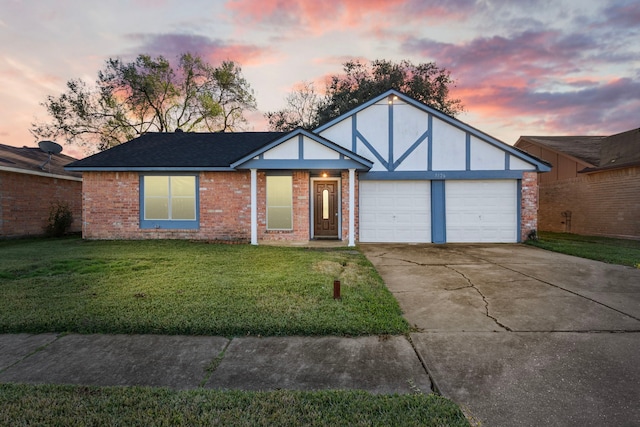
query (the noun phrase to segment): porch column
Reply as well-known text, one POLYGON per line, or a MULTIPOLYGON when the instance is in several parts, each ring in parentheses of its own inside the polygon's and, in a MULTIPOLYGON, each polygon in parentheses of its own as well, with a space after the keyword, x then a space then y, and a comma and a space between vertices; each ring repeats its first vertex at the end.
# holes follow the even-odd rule
POLYGON ((355 169, 349 169, 349 218, 348 241, 348 246, 355 246, 355 169))
POLYGON ((251 245, 258 245, 257 210, 257 169, 250 169, 251 177, 251 187, 250 191, 251 197, 251 245))

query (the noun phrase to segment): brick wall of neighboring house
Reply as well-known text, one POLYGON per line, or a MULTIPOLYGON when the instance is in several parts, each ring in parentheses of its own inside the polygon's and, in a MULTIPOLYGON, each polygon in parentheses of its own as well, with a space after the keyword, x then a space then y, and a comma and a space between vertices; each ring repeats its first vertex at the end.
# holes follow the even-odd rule
POLYGON ((81 231, 82 205, 82 182, 77 180, 5 171, 0 171, 0 237, 4 238, 43 235, 48 222, 51 207, 59 203, 67 203, 73 216, 70 232, 77 232, 81 231))
POLYGON ((539 229, 544 231, 565 232, 588 235, 598 235, 616 237, 640 238, 640 167, 630 167, 621 169, 605 171, 589 174, 580 174, 578 177, 539 185, 540 199, 539 229), (570 220, 562 213, 571 211, 570 220))
POLYGON ((521 182, 521 193, 522 197, 521 204, 521 240, 526 241, 530 232, 538 229, 538 185, 537 180, 538 176, 538 172, 524 172, 521 182))

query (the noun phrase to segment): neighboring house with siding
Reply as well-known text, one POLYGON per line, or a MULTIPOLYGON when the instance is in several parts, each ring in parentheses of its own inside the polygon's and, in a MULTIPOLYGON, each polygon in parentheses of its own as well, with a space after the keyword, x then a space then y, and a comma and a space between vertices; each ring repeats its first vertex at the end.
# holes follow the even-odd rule
POLYGON ((543 231, 564 232, 588 235, 598 235, 614 237, 640 238, 640 129, 634 129, 610 136, 521 136, 514 146, 550 163, 552 167, 551 171, 540 176, 539 181, 539 213, 538 217, 539 229, 543 231))
POLYGON ((49 162, 49 155, 38 148, 17 147, 0 144, 0 238, 8 238, 43 235, 48 222, 51 206, 58 203, 67 203, 74 217, 70 232, 81 232, 82 184, 81 173, 63 170, 65 165, 77 159, 61 154, 52 154, 49 162))
POLYGON ((297 129, 291 132, 195 133, 159 133, 147 134, 126 143, 68 165, 65 169, 83 173, 83 236, 88 239, 142 239, 165 238, 258 242, 273 240, 306 241, 312 239, 336 239, 353 246, 357 242, 515 242, 523 240, 537 225, 537 175, 550 169, 547 164, 480 131, 394 90, 389 90, 312 131, 297 129))

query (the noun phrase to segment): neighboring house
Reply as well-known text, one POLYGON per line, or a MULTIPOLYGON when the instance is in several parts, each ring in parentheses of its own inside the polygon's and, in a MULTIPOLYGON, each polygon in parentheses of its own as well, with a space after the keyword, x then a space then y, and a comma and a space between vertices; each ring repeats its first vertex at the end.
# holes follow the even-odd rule
POLYGON ((172 238, 258 242, 268 240, 340 239, 353 246, 357 242, 518 242, 537 226, 537 174, 550 169, 547 164, 403 94, 390 90, 312 131, 297 129, 291 132, 193 133, 148 134, 106 151, 68 165, 66 170, 83 172, 83 236, 89 239, 127 239, 172 238))
POLYGON ((635 129, 610 136, 570 136, 560 137, 538 136, 521 136, 514 146, 550 163, 552 167, 551 172, 541 175, 539 187, 540 188, 539 229, 544 231, 565 232, 588 235, 599 235, 615 237, 640 238, 640 129, 635 129))
POLYGON ((17 147, 0 144, 0 238, 10 238, 44 234, 48 222, 51 207, 59 203, 67 203, 74 217, 70 232, 81 232, 82 202, 82 184, 81 173, 65 171, 63 166, 77 159, 61 154, 53 154, 49 162, 49 155, 38 148, 17 147))

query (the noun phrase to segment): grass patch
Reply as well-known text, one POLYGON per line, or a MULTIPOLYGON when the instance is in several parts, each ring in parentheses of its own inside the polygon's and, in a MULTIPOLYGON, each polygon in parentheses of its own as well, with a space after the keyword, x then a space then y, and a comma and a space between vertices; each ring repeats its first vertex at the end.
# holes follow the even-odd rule
POLYGON ((174 391, 166 389, 133 387, 117 388, 47 385, 40 386, 7 384, 0 384, 0 425, 19 425, 82 426, 86 425, 159 426, 223 425, 228 426, 333 426, 337 425, 432 426, 469 426, 458 406, 441 396, 416 394, 410 395, 375 395, 358 391, 331 391, 309 392, 287 391, 265 392, 220 391, 210 390, 174 391))
POLYGON ((539 232, 539 241, 527 241, 528 244, 548 250, 589 259, 601 261, 608 263, 630 266, 640 268, 640 241, 593 236, 586 236, 564 233, 539 232))
POLYGON ((373 267, 363 255, 351 249, 322 250, 263 246, 213 244, 183 241, 84 241, 78 238, 0 241, 0 334, 21 332, 138 333, 238 336, 249 335, 341 335, 400 334, 408 331, 408 323, 402 318, 399 306, 373 267), (342 301, 333 300, 333 279, 342 281, 342 301))

